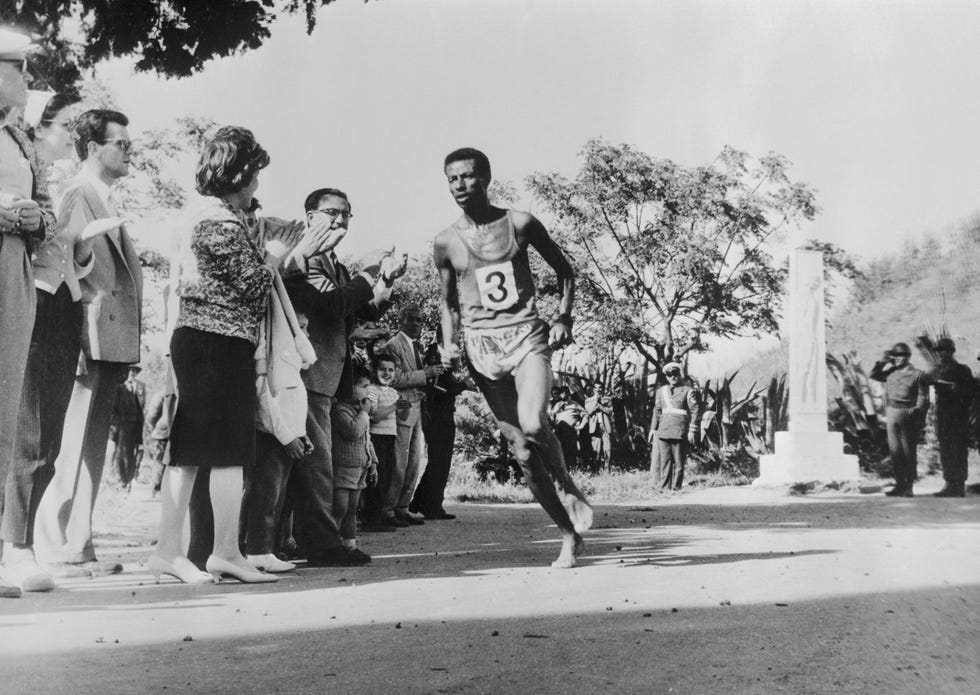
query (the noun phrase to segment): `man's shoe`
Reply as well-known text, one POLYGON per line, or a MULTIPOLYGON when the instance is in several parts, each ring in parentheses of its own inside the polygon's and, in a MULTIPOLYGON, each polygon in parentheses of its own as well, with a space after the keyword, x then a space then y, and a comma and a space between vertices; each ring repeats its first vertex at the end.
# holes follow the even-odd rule
POLYGON ((386 525, 398 528, 403 528, 407 527, 411 524, 393 515, 392 516, 388 516, 383 519, 382 523, 386 525))
POLYGON ((324 550, 309 553, 307 561, 307 567, 347 567, 352 565, 349 552, 344 546, 336 546, 324 550))
POLYGON ((370 556, 357 548, 349 549, 348 557, 350 565, 359 566, 370 564, 372 560, 370 556))
POLYGON ((907 490, 904 486, 897 485, 885 493, 884 492, 885 496, 894 497, 899 497, 906 496, 905 494, 907 490))
POLYGON ((953 485, 946 485, 938 492, 932 495, 936 497, 965 497, 965 487, 961 487, 953 485))
POLYGON ((78 568, 88 570, 89 574, 94 577, 105 576, 122 573, 123 566, 119 563, 110 561, 106 562, 100 561, 96 559, 92 559, 81 562, 72 562, 68 564, 78 568))
POLYGON ((381 522, 368 524, 361 528, 361 532, 370 533, 381 532, 385 533, 392 532, 396 532, 397 528, 381 522))
POLYGON ((396 512, 395 518, 401 521, 410 525, 424 525, 425 522, 423 518, 412 515, 407 513, 397 514, 396 512))
POLYGON ((438 511, 438 512, 426 514, 424 518, 427 520, 452 520, 456 519, 456 515, 448 513, 444 511, 438 511))
POLYGON ((22 589, 18 586, 10 586, 0 583, 0 598, 20 598, 22 594, 22 589))

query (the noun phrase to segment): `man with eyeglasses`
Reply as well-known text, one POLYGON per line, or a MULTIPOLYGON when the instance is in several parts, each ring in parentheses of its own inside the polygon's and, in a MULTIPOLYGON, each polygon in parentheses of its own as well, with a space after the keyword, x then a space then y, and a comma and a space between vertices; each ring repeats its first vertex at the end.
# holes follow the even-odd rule
POLYGON ((17 417, 36 306, 33 271, 30 259, 32 251, 53 231, 55 218, 52 212, 43 168, 39 166, 34 148, 26 134, 17 124, 17 114, 26 106, 30 77, 26 72, 26 56, 32 41, 22 34, 0 27, 0 514, 0 543, 3 563, 0 570, 0 595, 19 595, 21 590, 43 590, 52 588, 50 577, 43 576, 37 581, 22 581, 24 561, 31 565, 26 573, 32 577, 36 568, 32 553, 24 550, 22 537, 15 522, 19 501, 5 496, 20 480, 12 465, 12 454, 17 417))
POLYGON ((129 173, 132 145, 127 129, 128 117, 116 111, 98 109, 81 113, 76 122, 76 149, 82 169, 65 192, 59 207, 61 252, 38 258, 38 287, 52 294, 62 320, 78 330, 77 336, 59 338, 58 355, 50 360, 61 371, 74 361, 79 366, 72 386, 65 390, 60 376, 56 398, 68 398, 61 421, 40 424, 61 435, 60 444, 42 453, 35 486, 44 492, 37 510, 35 540, 38 556, 51 563, 53 573, 62 576, 98 575, 122 571, 120 564, 98 562, 93 544, 91 525, 92 513, 102 474, 110 425, 111 403, 116 386, 125 379, 130 365, 140 362, 142 276, 138 254, 112 199, 111 186, 129 173), (44 481, 49 477, 52 458, 54 473, 45 490, 44 481), (65 256, 72 246, 73 258, 65 256))
POLYGON ((322 187, 309 194, 304 203, 308 226, 312 227, 324 219, 330 220, 331 241, 321 246, 321 252, 305 260, 304 267, 288 268, 284 271, 285 284, 297 312, 305 314, 309 320, 308 333, 318 360, 302 374, 308 396, 307 433, 315 448, 302 465, 293 468, 294 484, 289 485, 294 495, 296 534, 306 553, 309 566, 345 566, 365 564, 371 559, 362 552, 353 554, 344 546, 332 514, 333 480, 331 409, 341 383, 352 375, 348 341, 355 319, 376 320, 390 307, 391 286, 405 271, 407 259, 395 260, 391 250, 372 252, 362 260, 360 272, 353 274, 338 259, 334 250, 347 233, 352 211, 347 195, 338 189, 322 187))
POLYGON ((968 451, 970 439, 970 414, 971 404, 977 390, 976 382, 969 367, 955 360, 955 343, 950 337, 941 337, 936 342, 934 349, 940 361, 929 374, 936 396, 936 432, 939 448, 939 454, 945 485, 935 496, 940 497, 964 497, 968 468, 968 451))
POLYGON ((883 358, 874 364, 869 378, 885 383, 886 426, 888 443, 896 485, 885 495, 896 497, 913 497, 913 484, 917 475, 917 443, 929 403, 927 374, 909 364, 911 350, 905 342, 899 342, 885 352, 883 358))

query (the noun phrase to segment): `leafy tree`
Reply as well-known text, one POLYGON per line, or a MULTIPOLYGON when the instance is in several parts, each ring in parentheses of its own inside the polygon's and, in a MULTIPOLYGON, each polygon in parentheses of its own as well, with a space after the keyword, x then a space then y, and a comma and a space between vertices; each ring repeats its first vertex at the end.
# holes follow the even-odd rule
POLYGON ((758 336, 776 331, 786 269, 775 262, 769 247, 791 226, 813 219, 818 210, 812 188, 789 177, 789 162, 775 152, 757 159, 727 146, 710 165, 687 168, 667 159, 656 159, 627 145, 615 145, 593 139, 582 149, 582 168, 572 181, 556 173, 537 173, 526 179, 530 189, 555 219, 552 230, 578 269, 579 340, 597 345, 627 345, 659 369, 668 361, 685 360, 690 352, 706 350, 708 337, 758 336))
POLYGON ((110 57, 137 57, 136 69, 174 77, 188 76, 200 70, 210 59, 238 54, 257 48, 270 36, 270 26, 279 16, 303 12, 308 34, 316 27, 318 9, 335 0, 144 0, 109 1, 105 0, 5 0, 0 7, 0 24, 17 27, 36 36, 44 49, 35 58, 36 71, 51 89, 64 90, 79 81, 80 70, 110 57), (69 36, 77 27, 80 37, 69 36))

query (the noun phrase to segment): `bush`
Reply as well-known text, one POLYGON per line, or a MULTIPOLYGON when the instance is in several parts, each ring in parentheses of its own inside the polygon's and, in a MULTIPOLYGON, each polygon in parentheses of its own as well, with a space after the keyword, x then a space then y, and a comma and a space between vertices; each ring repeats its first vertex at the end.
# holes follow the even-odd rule
POLYGON ((496 421, 489 409, 482 394, 472 391, 465 391, 457 399, 455 419, 457 432, 455 455, 466 460, 473 460, 495 455, 498 448, 496 421))

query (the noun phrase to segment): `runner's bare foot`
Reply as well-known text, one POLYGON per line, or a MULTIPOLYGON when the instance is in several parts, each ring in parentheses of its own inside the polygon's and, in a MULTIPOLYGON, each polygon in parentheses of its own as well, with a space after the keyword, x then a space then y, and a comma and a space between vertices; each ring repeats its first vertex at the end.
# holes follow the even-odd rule
POLYGON ((573 568, 576 564, 576 558, 584 552, 584 541, 579 534, 576 533, 571 537, 563 539, 563 543, 561 552, 558 558, 550 564, 556 568, 573 568))
POLYGON ((593 521, 593 511, 590 505, 582 499, 570 494, 566 494, 564 505, 572 523, 576 533, 583 533, 591 528, 593 521))

